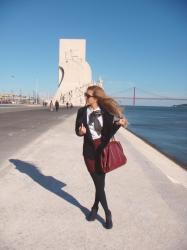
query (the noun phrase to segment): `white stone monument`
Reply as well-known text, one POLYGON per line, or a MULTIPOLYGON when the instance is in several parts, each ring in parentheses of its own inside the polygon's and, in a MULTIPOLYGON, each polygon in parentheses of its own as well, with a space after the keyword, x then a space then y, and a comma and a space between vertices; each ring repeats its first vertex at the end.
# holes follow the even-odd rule
MULTIPOLYGON (((81 106, 85 104, 84 93, 87 87, 91 85, 96 84, 92 80, 92 74, 91 69, 89 65, 86 60, 86 40, 82 39, 60 39, 59 50, 59 82, 57 91, 53 99, 53 104, 57 100, 62 104, 71 103, 75 106, 81 106)), ((100 87, 102 84, 100 81, 100 87)))

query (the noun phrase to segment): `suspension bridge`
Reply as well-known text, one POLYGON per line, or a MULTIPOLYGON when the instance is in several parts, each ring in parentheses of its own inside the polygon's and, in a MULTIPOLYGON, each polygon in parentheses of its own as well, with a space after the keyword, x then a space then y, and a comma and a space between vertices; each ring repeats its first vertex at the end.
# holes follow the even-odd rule
POLYGON ((152 100, 169 101, 187 101, 187 98, 175 97, 162 96, 157 94, 146 91, 140 88, 134 87, 130 87, 132 88, 128 88, 122 91, 119 91, 112 94, 112 96, 115 100, 119 101, 124 100, 132 100, 133 105, 137 104, 136 103, 136 100, 152 100), (122 93, 126 93, 130 91, 132 91, 132 96, 123 96, 122 93), (144 93, 144 96, 137 95, 137 91, 138 89, 138 93, 144 93), (116 94, 120 92, 120 95, 116 95, 116 94), (145 94, 147 95, 149 96, 145 96, 145 94))

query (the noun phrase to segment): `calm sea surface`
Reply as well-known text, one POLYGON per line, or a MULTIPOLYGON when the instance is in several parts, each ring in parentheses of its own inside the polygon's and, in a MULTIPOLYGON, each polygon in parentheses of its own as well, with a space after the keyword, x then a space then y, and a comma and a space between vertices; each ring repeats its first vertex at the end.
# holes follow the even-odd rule
POLYGON ((136 106, 124 106, 124 112, 129 122, 128 129, 136 134, 146 140, 153 145, 158 149, 173 159, 180 164, 187 168, 187 107, 170 107, 136 106))

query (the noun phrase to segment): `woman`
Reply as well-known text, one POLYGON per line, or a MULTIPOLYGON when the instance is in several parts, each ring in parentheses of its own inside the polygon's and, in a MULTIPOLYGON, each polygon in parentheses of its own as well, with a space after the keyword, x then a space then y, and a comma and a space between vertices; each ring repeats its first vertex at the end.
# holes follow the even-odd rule
POLYGON ((88 170, 93 180, 95 187, 95 200, 90 213, 87 218, 90 222, 91 221, 95 220, 98 210, 99 201, 100 202, 105 212, 106 220, 105 227, 108 229, 112 228, 113 224, 111 211, 109 210, 106 197, 104 188, 105 186, 105 173, 102 173, 99 163, 100 156, 102 149, 106 146, 110 139, 117 131, 121 126, 127 126, 127 120, 123 118, 123 114, 121 109, 117 103, 111 98, 107 96, 102 88, 98 86, 90 86, 85 93, 86 105, 78 110, 77 115, 75 127, 76 134, 79 136, 84 136, 83 151, 84 160, 88 170))

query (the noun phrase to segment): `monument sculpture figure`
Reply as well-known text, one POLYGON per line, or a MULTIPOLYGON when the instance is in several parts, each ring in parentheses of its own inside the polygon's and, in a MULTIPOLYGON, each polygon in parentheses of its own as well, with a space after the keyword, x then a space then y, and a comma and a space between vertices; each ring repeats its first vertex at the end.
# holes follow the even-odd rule
MULTIPOLYGON (((86 59, 86 39, 60 39, 59 44, 59 77, 58 88, 56 93, 53 98, 53 104, 57 100, 62 105, 66 105, 67 102, 75 106, 81 106, 85 104, 84 97, 84 93, 88 86, 96 84, 92 79, 92 73, 91 68, 86 59)), ((101 86, 102 82, 100 81, 99 85, 101 86)))

